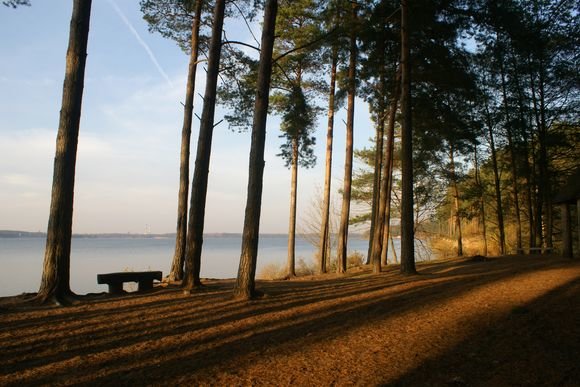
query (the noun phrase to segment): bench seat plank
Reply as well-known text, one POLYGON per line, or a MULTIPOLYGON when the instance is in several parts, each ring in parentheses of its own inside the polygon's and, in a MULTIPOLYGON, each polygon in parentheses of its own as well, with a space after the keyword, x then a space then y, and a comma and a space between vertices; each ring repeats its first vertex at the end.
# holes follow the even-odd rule
POLYGON ((101 274, 97 274, 97 284, 108 284, 109 288, 109 293, 118 294, 123 292, 123 282, 138 282, 138 291, 148 290, 153 287, 153 281, 156 280, 161 281, 162 277, 162 271, 146 271, 144 272, 121 272, 101 274))

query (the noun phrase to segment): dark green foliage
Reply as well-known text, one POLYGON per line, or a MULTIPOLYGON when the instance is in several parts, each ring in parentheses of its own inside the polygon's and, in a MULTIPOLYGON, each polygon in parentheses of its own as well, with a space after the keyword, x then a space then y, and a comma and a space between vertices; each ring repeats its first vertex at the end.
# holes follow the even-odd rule
POLYGON ((226 46, 229 55, 225 57, 221 75, 228 82, 222 82, 218 89, 218 102, 224 104, 231 109, 224 116, 225 120, 229 123, 229 128, 233 131, 241 132, 246 131, 252 127, 252 114, 256 92, 256 84, 258 65, 257 61, 238 50, 233 49, 232 47, 226 46))
POLYGON ((8 0, 6 1, 2 1, 2 4, 5 6, 9 7, 16 8, 19 6, 30 6, 30 0, 8 0))
POLYGON ((280 128, 283 134, 279 137, 287 140, 280 146, 281 152, 277 155, 284 159, 286 167, 290 167, 292 162, 292 153, 293 141, 296 139, 299 145, 298 152, 298 165, 302 167, 309 168, 314 166, 316 162, 316 157, 313 151, 316 139, 311 135, 315 128, 317 109, 313 108, 307 101, 302 89, 298 87, 294 87, 292 91, 286 95, 279 96, 273 100, 274 108, 282 113, 282 120, 280 128))
MULTIPOLYGON (((191 40, 191 27, 193 19, 193 0, 141 0, 140 5, 143 18, 148 24, 149 31, 158 33, 162 36, 171 40, 175 41, 184 52, 189 53, 191 40)), ((200 46, 207 50, 207 36, 201 40, 205 42, 200 46)))

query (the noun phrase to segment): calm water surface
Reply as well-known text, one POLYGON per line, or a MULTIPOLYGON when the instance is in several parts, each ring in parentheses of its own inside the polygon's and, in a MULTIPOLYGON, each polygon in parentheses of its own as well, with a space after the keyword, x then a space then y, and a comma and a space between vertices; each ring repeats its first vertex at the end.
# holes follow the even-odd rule
MULTIPOLYGON (((155 239, 151 238, 72 238, 71 257, 71 287, 74 292, 81 294, 106 291, 108 286, 96 284, 96 275, 100 273, 127 271, 161 270, 164 276, 168 274, 174 249, 174 238, 155 239)), ((40 283, 45 242, 45 238, 0 238, 0 296, 6 296, 37 291, 40 283)), ((201 272, 202 278, 231 278, 237 275, 241 244, 241 236, 205 236, 201 272)), ((260 238, 257 274, 267 264, 275 264, 284 267, 287 255, 287 236, 269 236, 260 238)), ((301 237, 296 240, 296 258, 312 261, 315 251, 314 247, 301 237)), ((366 254, 368 241, 362 239, 350 238, 349 243, 349 252, 356 251, 366 254)))

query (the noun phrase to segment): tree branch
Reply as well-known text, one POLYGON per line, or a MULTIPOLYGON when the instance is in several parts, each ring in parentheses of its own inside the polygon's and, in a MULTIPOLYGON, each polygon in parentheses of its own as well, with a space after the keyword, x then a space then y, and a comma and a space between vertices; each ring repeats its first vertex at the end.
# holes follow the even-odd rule
POLYGON ((292 53, 309 47, 315 44, 332 35, 336 32, 337 28, 337 27, 333 28, 333 29, 326 33, 321 35, 317 38, 300 46, 293 48, 293 49, 286 52, 273 59, 273 63, 277 63, 277 61, 292 53))
POLYGON ((259 52, 260 52, 260 48, 256 47, 246 43, 238 41, 233 41, 227 40, 222 42, 222 45, 229 44, 227 45, 236 44, 241 45, 246 47, 251 48, 259 52))

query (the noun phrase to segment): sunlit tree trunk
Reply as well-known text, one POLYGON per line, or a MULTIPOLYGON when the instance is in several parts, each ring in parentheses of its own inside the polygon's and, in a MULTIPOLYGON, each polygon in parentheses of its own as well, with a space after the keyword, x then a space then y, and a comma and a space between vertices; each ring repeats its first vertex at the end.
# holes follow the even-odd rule
POLYGON ((490 115, 487 104, 485 107, 486 109, 487 125, 489 137, 491 154, 492 166, 494 177, 494 182, 496 205, 496 212, 499 234, 499 246, 501 255, 505 255, 505 232, 503 214, 501 192, 496 148, 495 145, 494 135, 490 115))
POLYGON ((454 209, 454 221, 455 233, 457 240, 457 256, 463 256, 462 233, 460 212, 459 193, 455 168, 454 151, 454 147, 451 143, 450 148, 450 174, 453 193, 454 209))
POLYGON ((543 198, 545 218, 545 246, 549 249, 553 248, 553 218, 551 182, 549 171, 549 162, 547 146, 547 133, 548 129, 546 117, 545 86, 545 76, 543 62, 540 60, 539 79, 539 86, 538 90, 539 94, 540 129, 539 144, 540 150, 540 183, 543 187, 543 198))
POLYGON ((287 278, 295 277, 295 246, 296 224, 296 214, 297 192, 298 159, 299 155, 298 144, 299 139, 295 136, 292 140, 292 150, 291 173, 291 184, 290 209, 288 239, 287 273, 287 278))
MULTIPOLYGON (((385 127, 386 101, 387 97, 385 83, 386 83, 385 66, 385 43, 384 24, 383 31, 378 37, 377 42, 377 50, 380 56, 379 65, 379 77, 377 99, 378 97, 377 110, 377 119, 375 135, 375 152, 372 201, 371 210, 371 220, 369 236, 369 241, 366 264, 370 264, 374 255, 373 250, 375 246, 374 238, 375 232, 375 226, 381 227, 377 222, 378 218, 385 215, 379 215, 380 207, 381 189, 382 167, 387 161, 383 159, 383 147, 385 127)), ((379 272, 380 270, 380 259, 379 261, 379 272)), ((382 232, 382 227, 379 231, 382 232)))
POLYGON ((237 278, 233 294, 238 298, 249 299, 255 295, 255 276, 257 261, 263 180, 265 144, 270 82, 272 70, 272 57, 275 35, 275 28, 278 5, 278 0, 268 0, 265 5, 264 20, 262 27, 261 46, 257 83, 257 90, 254 108, 251 145, 249 161, 249 173, 245 214, 240 260, 237 278))
POLYGON ((400 259, 401 263, 400 268, 402 274, 416 274, 414 254, 414 222, 413 199, 413 152, 412 139, 413 134, 412 125, 411 77, 409 34, 409 15, 408 0, 401 0, 401 62, 402 76, 401 80, 402 84, 401 105, 402 117, 401 140, 401 183, 402 188, 401 197, 401 255, 400 259))
MULTIPOLYGON (((518 105, 519 121, 523 144, 523 161, 525 184, 525 198, 526 208, 528 215, 529 243, 529 247, 536 247, 536 242, 534 220, 532 188, 534 185, 530 164, 529 139, 524 110, 524 98, 522 88, 518 71, 514 71, 513 75, 516 83, 518 98, 518 105)), ((514 60, 514 67, 515 65, 515 58, 514 60)))
POLYGON ((381 174, 380 196, 378 214, 373 234, 371 239, 373 243, 371 261, 374 273, 379 273, 381 269, 381 258, 383 250, 388 250, 388 239, 385 239, 385 234, 388 238, 388 225, 390 221, 390 196, 392 181, 393 151, 394 147, 394 136, 395 118, 401 87, 401 80, 400 73, 397 72, 395 83, 395 89, 391 101, 389 109, 389 116, 387 126, 387 143, 385 147, 381 174), (387 226, 387 232, 385 233, 385 226, 387 226))
POLYGON ((350 50, 348 76, 347 116, 346 131, 346 148, 342 202, 337 252, 337 270, 340 274, 346 272, 347 264, 347 250, 348 232, 350 209, 353 162, 353 144, 354 116, 356 85, 356 64, 357 54, 356 35, 354 25, 356 21, 357 17, 356 3, 352 3, 352 17, 353 25, 350 31, 350 50))
POLYGON ((500 64, 500 72, 502 84, 503 104, 505 117, 505 121, 510 158, 510 162, 512 178, 512 190, 514 205, 516 224, 516 247, 517 253, 522 253, 522 231, 520 210, 519 201, 517 163, 515 153, 512 127, 510 120, 510 115, 507 97, 507 90, 504 65, 502 60, 499 60, 500 64))
POLYGON ((175 248, 171 269, 169 276, 169 281, 177 281, 182 279, 183 275, 183 267, 185 259, 187 220, 187 209, 189 182, 189 168, 190 146, 195 86, 195 81, 197 65, 199 44, 199 33, 201 16, 202 0, 196 0, 194 8, 194 17, 192 25, 191 50, 189 64, 188 75, 182 132, 180 162, 180 183, 178 197, 178 205, 177 224, 175 248))
POLYGON ((184 279, 184 289, 186 293, 201 285, 200 276, 201 257, 203 238, 204 221, 211 148, 214 125, 214 117, 216 98, 217 81, 219 70, 223 24, 225 7, 225 0, 215 0, 212 31, 208 59, 206 86, 203 101, 204 101, 200 125, 194 174, 192 182, 192 188, 186 247, 186 255, 184 279))
POLYGON ((479 191, 479 202, 480 216, 482 228, 482 237, 484 245, 483 250, 483 256, 487 256, 488 252, 487 233, 485 213, 485 204, 484 191, 480 176, 479 163, 477 151, 477 144, 474 147, 474 158, 475 180, 475 184, 479 191))
MULTIPOLYGON (((387 200, 384 218, 383 231, 383 247, 381 251, 381 259, 382 265, 388 265, 388 253, 389 249, 387 243, 390 238, 391 242, 391 248, 394 249, 392 234, 390 226, 391 210, 392 184, 393 186, 393 161, 391 157, 391 165, 389 173, 389 185, 387 193, 387 200)), ((396 253, 393 249, 393 256, 396 257, 396 253)))
MULTIPOLYGON (((392 233, 389 236, 390 243, 391 245, 391 249, 393 256, 394 263, 396 264, 399 262, 398 259, 397 254, 394 243, 392 233)), ((386 263, 386 258, 385 261, 386 263)))
POLYGON ((338 57, 338 48, 334 46, 332 52, 332 59, 330 83, 328 107, 328 120, 327 127, 326 150, 325 177, 322 212, 322 217, 320 233, 319 252, 319 273, 326 273, 326 269, 329 258, 328 250, 330 246, 329 233, 330 219, 330 208, 331 186, 333 136, 334 125, 336 76, 338 57))
POLYGON ((384 117, 384 113, 380 113, 378 119, 375 137, 376 138, 374 174, 373 179, 372 204, 371 205, 371 221, 369 233, 369 240, 366 263, 368 264, 372 262, 374 244, 373 241, 376 227, 379 226, 377 222, 379 217, 381 192, 380 194, 381 186, 381 173, 382 167, 385 162, 383 159, 383 142, 385 121, 384 117))
POLYGON ((58 132, 56 142, 50 212, 48 222, 46 246, 41 282, 38 294, 39 301, 43 302, 52 301, 60 304, 65 303, 72 294, 70 287, 70 257, 73 211, 75 171, 84 82, 85 69, 91 7, 91 0, 74 0, 69 35, 69 42, 66 57, 66 67, 58 132))
MULTIPOLYGON (((544 194, 543 193, 544 189, 542 170, 539 166, 541 162, 540 158, 535 151, 534 154, 534 174, 538 173, 539 175, 536 180, 537 184, 537 191, 535 197, 535 215, 534 217, 535 223, 536 245, 542 246, 544 241, 544 235, 542 227, 542 215, 544 194)), ((541 131, 541 123, 536 94, 536 88, 533 74, 530 74, 530 85, 532 104, 536 126, 538 132, 537 137, 537 142, 539 143, 543 142, 541 131)))

